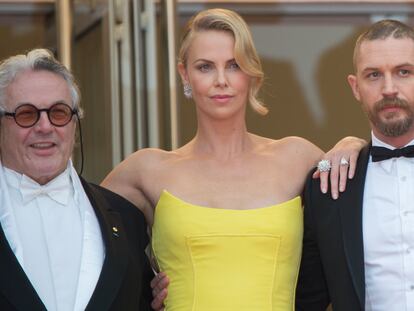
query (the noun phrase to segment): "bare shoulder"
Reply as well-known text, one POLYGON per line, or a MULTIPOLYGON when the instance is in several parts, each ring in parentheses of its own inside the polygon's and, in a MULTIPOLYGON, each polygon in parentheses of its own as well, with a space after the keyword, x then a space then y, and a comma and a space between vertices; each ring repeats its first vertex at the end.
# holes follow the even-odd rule
POLYGON ((315 166, 323 154, 322 150, 304 138, 296 137, 287 137, 276 140, 266 138, 258 137, 256 143, 259 156, 257 157, 260 161, 260 165, 265 166, 265 170, 261 171, 263 176, 268 176, 272 183, 273 191, 277 191, 280 197, 286 199, 294 197, 298 195, 302 192, 306 177, 315 166))
POLYGON ((104 181, 104 184, 111 181, 114 177, 125 179, 133 178, 135 180, 139 179, 139 177, 147 172, 157 168, 164 158, 168 157, 168 152, 160 149, 150 148, 142 149, 135 152, 129 156, 114 168, 104 181))
POLYGON ((301 155, 305 154, 309 154, 310 157, 314 157, 316 154, 318 158, 319 157, 324 153, 321 149, 311 142, 301 137, 295 136, 290 136, 284 138, 280 140, 281 145, 282 145, 288 150, 294 153, 301 154, 301 155))
POLYGON ((126 198, 133 203, 146 214, 147 220, 150 219, 150 212, 152 209, 152 197, 153 195, 150 190, 152 190, 152 180, 157 180, 158 174, 162 169, 163 163, 171 156, 169 152, 158 149, 153 148, 149 149, 142 149, 130 155, 113 169, 103 181, 101 185, 117 193, 126 198))
POLYGON ((136 151, 125 159, 121 164, 122 164, 128 168, 131 168, 135 170, 153 170, 161 165, 173 155, 173 152, 171 152, 155 148, 147 148, 136 151))
POLYGON ((302 164, 305 170, 310 170, 319 160, 324 154, 321 149, 311 142, 303 138, 295 136, 290 136, 278 140, 274 140, 270 143, 268 148, 270 149, 276 158, 282 158, 289 162, 293 163, 302 164))

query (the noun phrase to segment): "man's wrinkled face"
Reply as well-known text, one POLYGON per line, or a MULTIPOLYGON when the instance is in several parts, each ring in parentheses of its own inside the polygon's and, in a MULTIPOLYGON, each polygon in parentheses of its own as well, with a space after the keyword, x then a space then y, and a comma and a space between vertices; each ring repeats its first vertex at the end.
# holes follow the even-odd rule
MULTIPOLYGON (((75 117, 66 125, 62 127, 56 127, 50 123, 46 112, 42 112, 39 121, 31 127, 23 128, 17 125, 13 117, 2 117, 0 131, 0 150, 2 163, 6 167, 28 176, 41 184, 45 184, 65 170, 73 149, 75 132, 75 117)), ((58 75, 45 70, 35 71, 29 71, 21 72, 8 87, 6 91, 6 111, 14 112, 16 108, 24 104, 31 104, 40 109, 48 108, 57 103, 64 103, 73 107, 70 90, 66 81, 58 75)))

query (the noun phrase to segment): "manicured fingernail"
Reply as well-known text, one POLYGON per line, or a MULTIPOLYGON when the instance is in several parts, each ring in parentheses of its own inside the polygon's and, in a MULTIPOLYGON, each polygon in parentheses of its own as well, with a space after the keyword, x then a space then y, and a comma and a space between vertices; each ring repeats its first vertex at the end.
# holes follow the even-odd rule
POLYGON ((337 193, 333 193, 332 196, 335 201, 338 197, 338 194, 337 193))
POLYGON ((327 190, 324 186, 322 189, 322 193, 326 193, 327 191, 327 190))

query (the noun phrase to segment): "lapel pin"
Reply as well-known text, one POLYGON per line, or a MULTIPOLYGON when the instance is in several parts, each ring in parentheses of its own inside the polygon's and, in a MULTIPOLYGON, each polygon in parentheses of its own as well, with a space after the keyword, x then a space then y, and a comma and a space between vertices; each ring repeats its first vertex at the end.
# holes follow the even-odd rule
POLYGON ((115 227, 112 227, 113 234, 116 238, 117 237, 119 236, 118 232, 118 228, 114 226, 115 227))

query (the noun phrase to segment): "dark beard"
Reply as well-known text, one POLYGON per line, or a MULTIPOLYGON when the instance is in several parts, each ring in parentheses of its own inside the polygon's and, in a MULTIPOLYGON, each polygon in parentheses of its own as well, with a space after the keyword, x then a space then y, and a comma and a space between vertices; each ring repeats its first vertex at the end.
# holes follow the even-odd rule
POLYGON ((411 108, 407 101, 396 97, 397 98, 385 98, 375 103, 373 110, 366 110, 369 119, 377 130, 385 136, 392 137, 397 137, 402 135, 408 132, 414 122, 414 112, 411 108), (387 107, 397 107, 406 111, 406 117, 392 122, 392 118, 396 115, 391 112, 384 122, 379 116, 380 111, 387 107))

